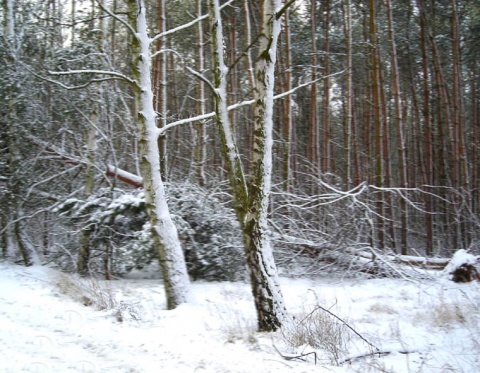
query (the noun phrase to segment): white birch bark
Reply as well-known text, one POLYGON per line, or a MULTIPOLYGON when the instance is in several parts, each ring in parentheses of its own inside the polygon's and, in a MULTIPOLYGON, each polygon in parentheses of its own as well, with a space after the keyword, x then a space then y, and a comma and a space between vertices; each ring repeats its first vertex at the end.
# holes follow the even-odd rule
POLYGON ((151 62, 150 47, 151 41, 148 37, 146 21, 146 9, 143 0, 128 0, 129 14, 129 22, 136 33, 132 45, 134 77, 138 83, 136 87, 136 96, 138 111, 138 119, 140 170, 144 183, 145 198, 155 244, 158 249, 159 259, 163 277, 167 300, 167 306, 170 310, 187 301, 189 288, 189 281, 182 249, 176 228, 171 218, 166 199, 165 191, 160 172, 160 163, 158 141, 159 130, 156 125, 156 114, 154 106, 151 76, 151 62))
POLYGON ((243 231, 247 263, 250 274, 252 291, 256 305, 259 331, 273 331, 280 327, 286 316, 286 311, 268 236, 268 225, 267 218, 271 185, 272 165, 274 78, 277 42, 280 31, 280 22, 275 12, 281 8, 281 0, 264 0, 262 35, 260 39, 260 52, 255 69, 254 97, 255 107, 254 113, 255 117, 254 145, 252 165, 253 169, 251 178, 247 187, 239 155, 230 126, 226 96, 226 76, 228 72, 223 56, 224 52, 222 22, 218 0, 209 0, 211 22, 213 58, 214 70, 215 106, 217 114, 217 123, 223 146, 223 154, 227 164, 234 197, 234 206, 243 231))
POLYGON ((286 310, 283 299, 268 233, 268 211, 271 188, 272 165, 274 92, 277 43, 281 28, 281 24, 276 13, 282 6, 282 2, 278 0, 265 0, 263 4, 262 25, 262 35, 260 39, 259 55, 255 66, 254 113, 254 143, 252 168, 253 174, 249 184, 249 197, 250 203, 246 221, 246 225, 248 233, 247 258, 253 261, 250 272, 253 292, 257 302, 261 302, 261 308, 263 320, 259 320, 259 330, 274 330, 279 327, 286 316, 286 310))

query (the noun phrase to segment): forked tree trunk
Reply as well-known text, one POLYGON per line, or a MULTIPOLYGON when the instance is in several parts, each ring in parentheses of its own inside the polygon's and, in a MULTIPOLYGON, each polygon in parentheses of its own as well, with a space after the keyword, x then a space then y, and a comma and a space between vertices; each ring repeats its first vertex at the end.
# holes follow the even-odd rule
POLYGON ((167 205, 164 187, 160 172, 160 161, 158 143, 159 130, 156 125, 156 114, 154 109, 151 76, 150 40, 148 37, 146 21, 146 10, 143 0, 128 0, 128 6, 129 24, 135 33, 132 42, 132 67, 134 78, 137 83, 135 87, 135 95, 138 111, 138 126, 140 170, 144 185, 145 200, 155 246, 158 252, 165 288, 168 309, 172 309, 187 301, 189 286, 189 281, 184 258, 177 231, 172 219, 167 205))
POLYGON ((242 166, 229 121, 226 98, 226 76, 228 72, 223 55, 223 35, 221 15, 218 0, 209 0, 210 23, 212 38, 215 110, 217 115, 217 123, 222 144, 222 153, 225 158, 234 197, 234 207, 242 228, 245 245, 246 257, 257 314, 259 331, 273 331, 280 327, 286 315, 283 299, 279 284, 271 247, 267 233, 267 216, 271 183, 272 161, 272 151, 274 72, 276 60, 276 50, 280 27, 279 15, 275 12, 281 8, 281 2, 277 0, 265 0, 263 4, 262 19, 259 53, 255 67, 254 97, 255 101, 254 116, 254 139, 252 165, 252 176, 247 185, 242 166))

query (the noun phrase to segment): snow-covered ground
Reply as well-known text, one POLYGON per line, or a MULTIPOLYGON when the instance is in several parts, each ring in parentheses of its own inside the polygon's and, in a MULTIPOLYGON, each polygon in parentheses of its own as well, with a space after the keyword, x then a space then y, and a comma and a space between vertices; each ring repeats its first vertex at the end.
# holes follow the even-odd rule
POLYGON ((437 279, 419 282, 388 279, 359 280, 319 279, 281 279, 287 307, 294 318, 287 330, 270 334, 255 333, 255 314, 248 283, 193 283, 190 302, 172 311, 166 311, 163 289, 158 280, 80 281, 72 277, 44 267, 28 268, 0 263, 0 372, 283 372, 480 372, 480 327, 479 323, 480 287, 478 283, 456 284, 439 275, 437 279), (315 347, 304 344, 293 348, 287 341, 297 341, 310 332, 309 338, 320 345, 315 347), (314 351, 317 355, 310 354, 300 359, 284 359, 314 351), (373 352, 376 348, 385 353, 348 359, 373 352), (320 306, 339 317, 332 316, 316 306, 320 306), (97 310, 104 303, 109 309, 97 310))

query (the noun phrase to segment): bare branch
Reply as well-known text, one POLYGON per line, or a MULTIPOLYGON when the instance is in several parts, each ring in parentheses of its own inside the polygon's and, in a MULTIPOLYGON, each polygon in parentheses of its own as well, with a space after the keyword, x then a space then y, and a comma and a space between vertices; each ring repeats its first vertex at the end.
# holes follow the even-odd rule
POLYGON ((186 68, 191 74, 195 76, 201 80, 206 84, 207 84, 212 91, 214 94, 215 92, 215 88, 211 82, 207 79, 200 73, 193 69, 187 66, 186 67, 186 68))
POLYGON ((290 90, 279 94, 274 96, 274 100, 279 99, 284 97, 290 95, 299 89, 303 88, 316 83, 321 80, 329 78, 338 75, 342 74, 346 71, 344 70, 325 76, 323 76, 317 79, 301 84, 290 90))
MULTIPOLYGON (((209 14, 205 14, 195 19, 190 22, 184 24, 156 35, 156 36, 150 39, 150 43, 152 43, 159 39, 164 37, 168 35, 179 31, 192 26, 201 21, 208 18, 209 14)), ((229 1, 219 7, 222 9, 227 6, 234 2, 236 0, 231 0, 229 1)))
POLYGON ((134 37, 137 37, 137 33, 128 22, 123 19, 106 8, 105 8, 101 2, 102 1, 97 0, 97 3, 102 10, 109 15, 117 20, 121 23, 131 32, 134 37))

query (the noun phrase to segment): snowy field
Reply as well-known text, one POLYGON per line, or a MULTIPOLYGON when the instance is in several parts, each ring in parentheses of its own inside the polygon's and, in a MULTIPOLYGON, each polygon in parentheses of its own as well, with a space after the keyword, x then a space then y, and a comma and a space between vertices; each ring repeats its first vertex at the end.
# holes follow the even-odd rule
POLYGON ((193 283, 190 303, 171 311, 166 311, 163 289, 158 280, 81 281, 52 269, 40 267, 27 268, 0 263, 0 372, 7 372, 306 372, 480 372, 480 327, 479 323, 480 287, 479 283, 455 284, 439 273, 436 279, 419 282, 388 279, 341 280, 337 279, 282 279, 282 287, 289 312, 295 316, 285 329, 271 334, 255 333, 255 314, 248 283, 193 283), (308 354, 300 358, 291 357, 308 354))

